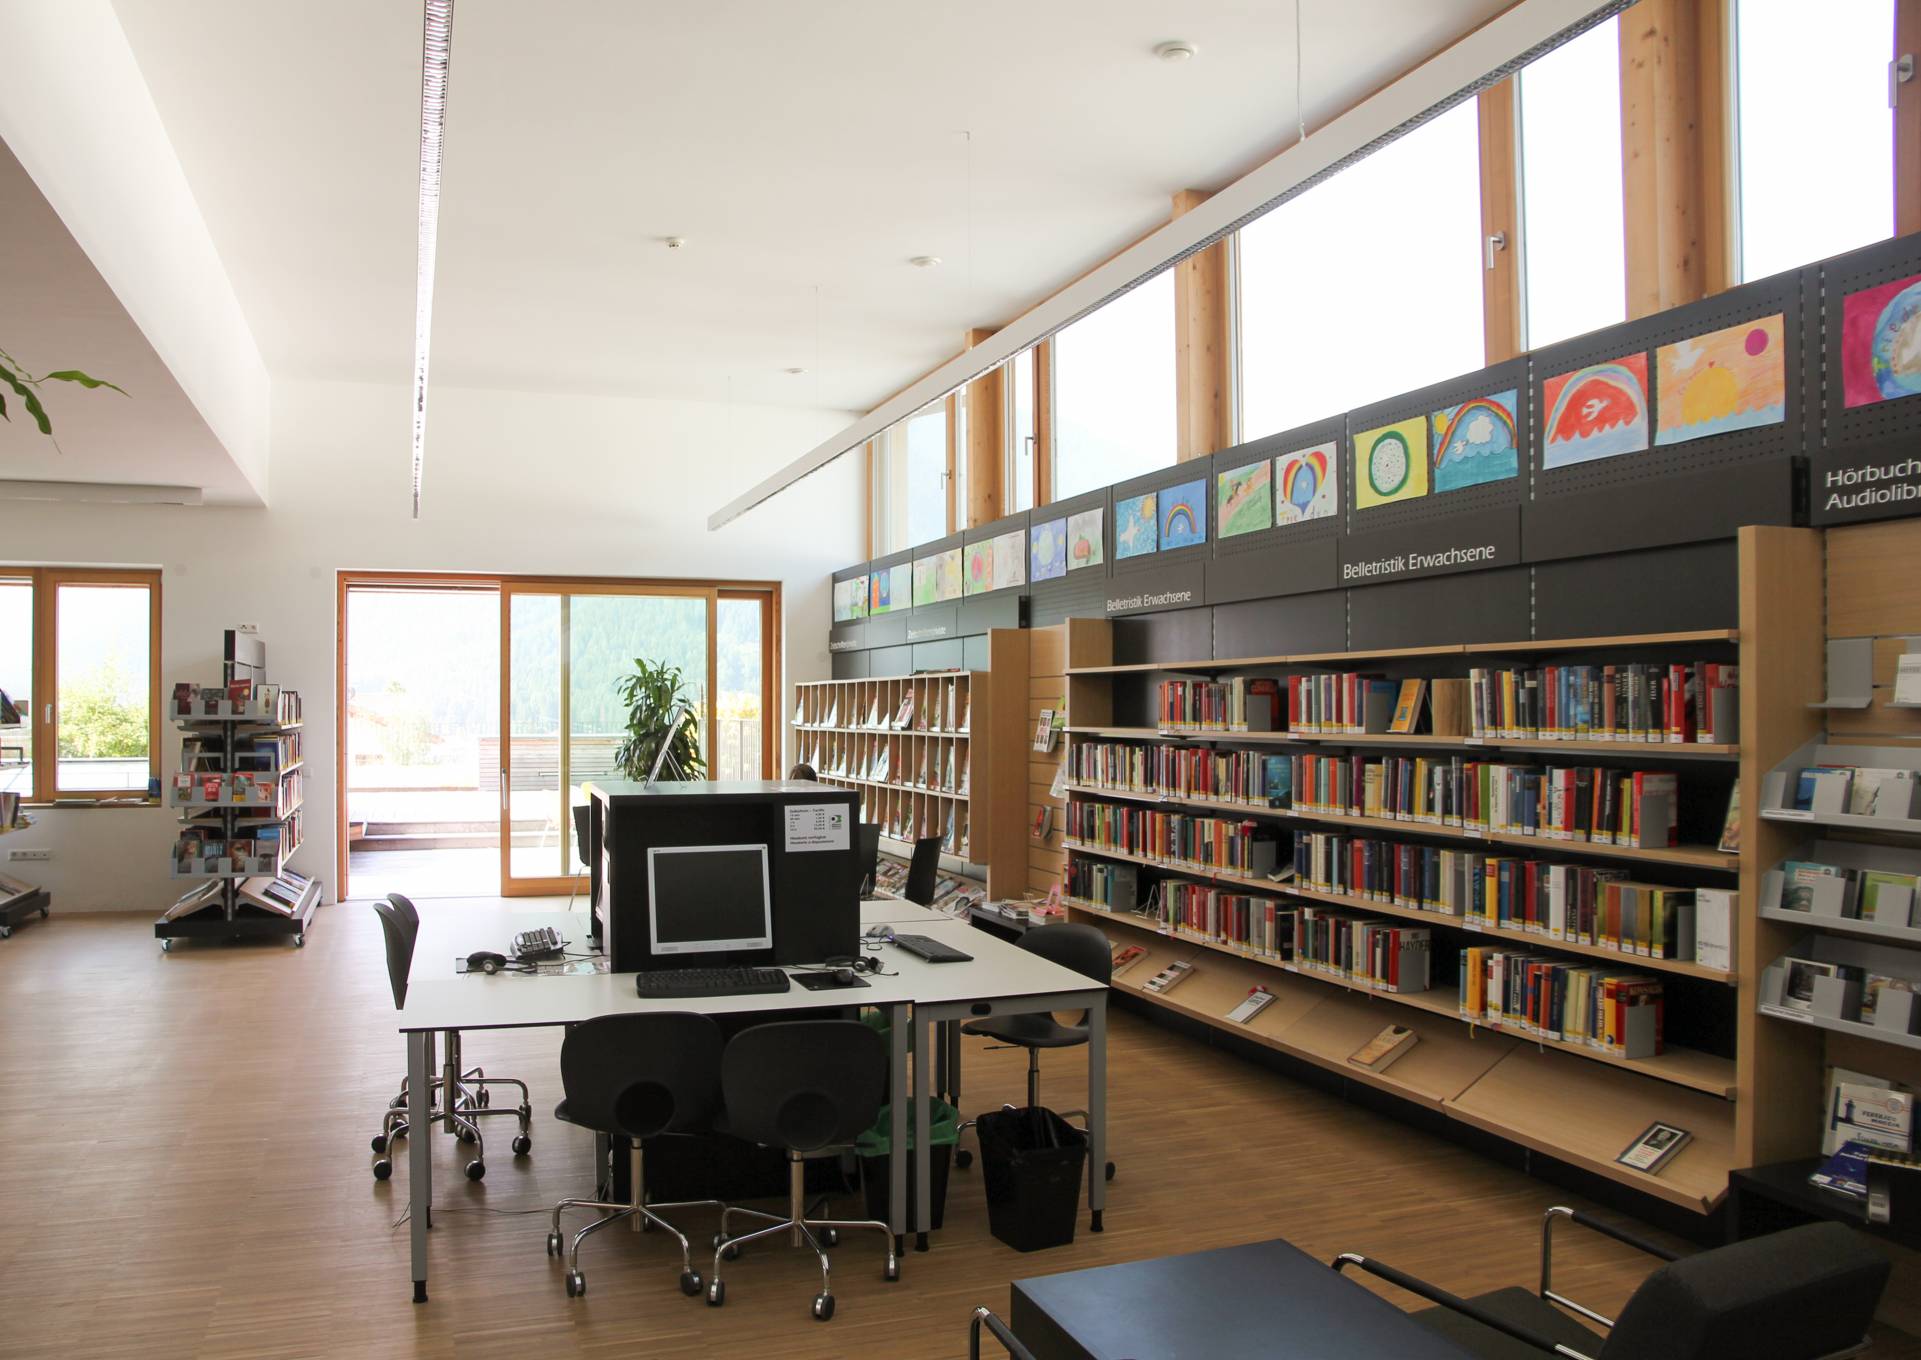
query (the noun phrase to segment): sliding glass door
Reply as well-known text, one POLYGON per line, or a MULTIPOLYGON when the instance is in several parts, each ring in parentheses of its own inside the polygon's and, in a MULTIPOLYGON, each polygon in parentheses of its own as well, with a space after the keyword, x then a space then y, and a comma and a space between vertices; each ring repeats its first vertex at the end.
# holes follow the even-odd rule
MULTIPOLYGON (((505 895, 572 892, 585 869, 572 824, 572 809, 587 802, 586 784, 626 777, 616 759, 628 737, 629 709, 619 690, 641 663, 678 668, 681 700, 695 715, 709 778, 763 777, 772 734, 763 716, 772 711, 772 594, 702 585, 571 581, 508 581, 502 587, 501 776, 501 879, 505 895)), ((650 748, 637 751, 642 778, 658 752, 650 748)))

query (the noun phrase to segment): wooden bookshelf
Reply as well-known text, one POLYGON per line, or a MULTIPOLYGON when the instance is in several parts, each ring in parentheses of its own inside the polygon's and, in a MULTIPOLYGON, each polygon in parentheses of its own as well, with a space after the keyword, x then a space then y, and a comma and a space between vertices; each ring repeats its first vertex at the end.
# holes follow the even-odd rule
POLYGON ((1113 986, 1126 995, 1392 1095, 1695 1212, 1709 1212, 1724 1195, 1732 1158, 1733 1105, 1711 1090, 1672 1080, 1650 1081, 1645 1070, 1572 1062, 1524 1037, 1467 1025, 1440 1005, 1396 1005, 1411 998, 1323 984, 1317 975, 1282 973, 1264 960, 1216 956, 1190 940, 1134 931, 1124 917, 1077 913, 1117 942, 1146 942, 1146 953, 1114 978, 1113 986), (1612 1160, 1656 1118, 1689 1129, 1695 1139, 1656 1177, 1622 1167, 1612 1160), (1388 1024, 1404 1024, 1419 1036, 1415 1046, 1381 1073, 1348 1062, 1348 1057, 1388 1024), (1143 984, 1172 961, 1205 959, 1174 991, 1159 996, 1144 990, 1143 984), (1264 987, 1278 998, 1245 1026, 1224 1017, 1254 985, 1264 987))
POLYGON ((1027 633, 1003 628, 989 634, 990 669, 925 672, 906 676, 800 682, 795 687, 795 710, 789 715, 795 759, 813 767, 821 781, 859 791, 862 820, 881 823, 884 839, 906 844, 927 836, 943 837, 943 853, 987 868, 991 894, 1018 897, 1027 877, 1024 813, 1027 769, 1022 743, 1026 707, 1027 633), (911 709, 903 722, 902 706, 911 700, 911 709))
MULTIPOLYGON (((1162 964, 1143 959, 1115 983, 1155 1004, 1438 1109, 1448 1116, 1696 1212, 1709 1212, 1724 1196, 1729 1169, 1757 1163, 1752 1070, 1752 1003, 1740 998, 1755 987, 1752 895, 1743 893, 1733 969, 1710 968, 1691 959, 1658 959, 1410 907, 1063 839, 1068 858, 1112 858, 1178 877, 1439 928, 1459 944, 1499 943, 1712 988, 1737 1018, 1734 1057, 1699 1051, 1671 1028, 1660 1057, 1627 1060, 1587 1046, 1508 1031, 1460 1014, 1452 979, 1423 993, 1392 993, 1248 952, 1233 943, 1170 933, 1160 920, 1069 898, 1070 913, 1118 938, 1155 940, 1153 954, 1205 961, 1166 997, 1139 990, 1162 964), (1655 1177, 1622 1167, 1613 1159, 1656 1118, 1689 1130, 1694 1141, 1655 1177), (1364 1073, 1345 1058, 1389 1019, 1415 1027, 1421 1043, 1384 1073, 1364 1073), (1245 1027, 1222 1018, 1249 986, 1323 997, 1299 1010, 1275 1003, 1245 1027)), ((1068 741, 1407 751, 1526 753, 1530 759, 1639 761, 1645 768, 1691 762, 1711 781, 1731 766, 1743 784, 1744 808, 1754 808, 1754 681, 1770 631, 1780 629, 1745 588, 1751 557, 1770 560, 1774 577, 1802 570, 1808 531, 1746 530, 1740 627, 1342 652, 1284 653, 1252 657, 1114 662, 1113 625, 1101 619, 1068 621, 1068 741), (1635 661, 1665 651, 1673 661, 1700 657, 1738 662, 1743 682, 1740 742, 1706 743, 1476 738, 1432 734, 1245 732, 1132 725, 1155 672, 1212 676, 1228 672, 1341 669, 1356 663, 1396 661, 1395 674, 1458 677, 1483 657, 1525 658, 1613 651, 1635 661)), ((1687 871, 1681 883, 1747 882, 1748 860, 1709 845, 1642 847, 1557 839, 1473 828, 1070 783, 1069 800, 1160 804, 1288 825, 1350 828, 1392 840, 1482 842, 1561 862, 1614 863, 1687 871)), ((1778 690, 1761 689, 1771 710, 1790 702, 1778 690)), ((1776 615, 1801 609, 1791 596, 1777 602, 1776 615)))

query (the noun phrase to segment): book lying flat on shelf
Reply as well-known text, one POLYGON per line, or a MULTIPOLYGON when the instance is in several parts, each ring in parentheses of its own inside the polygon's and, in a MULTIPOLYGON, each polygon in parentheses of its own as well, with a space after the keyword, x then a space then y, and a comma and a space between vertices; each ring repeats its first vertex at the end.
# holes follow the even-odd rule
POLYGON ((1383 1071, 1418 1042, 1418 1035, 1408 1027, 1391 1023, 1348 1057, 1348 1061, 1373 1071, 1383 1071))
POLYGON ((1144 984, 1144 990, 1158 994, 1164 994, 1171 991, 1195 971, 1192 961, 1183 960, 1171 963, 1144 984))
POLYGON ((1145 947, 1137 945, 1115 945, 1112 950, 1111 974, 1116 976, 1124 972, 1146 954, 1145 947))
POLYGON ((1225 1018, 1236 1023, 1247 1024, 1276 999, 1275 994, 1260 986, 1251 988, 1247 997, 1227 1013, 1225 1018))
POLYGON ((1676 1126, 1656 1121, 1615 1159, 1618 1163, 1651 1175, 1657 1174, 1662 1167, 1691 1140, 1691 1133, 1676 1126))

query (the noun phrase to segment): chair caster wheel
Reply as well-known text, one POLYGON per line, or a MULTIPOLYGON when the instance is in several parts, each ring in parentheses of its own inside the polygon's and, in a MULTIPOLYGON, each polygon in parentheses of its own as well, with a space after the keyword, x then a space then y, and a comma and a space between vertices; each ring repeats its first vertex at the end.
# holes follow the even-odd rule
POLYGON ((969 1149, 958 1149, 954 1155, 954 1165, 961 1170, 966 1170, 972 1165, 974 1158, 973 1152, 969 1149))
POLYGON ((738 1259, 740 1248, 735 1245, 723 1234, 716 1232, 711 1241, 711 1245, 723 1260, 732 1261, 738 1259))
POLYGON ((890 1256, 884 1268, 884 1280, 888 1282, 898 1282, 900 1278, 900 1267, 897 1259, 890 1256))
POLYGON ((823 1322, 831 1319, 834 1315, 835 1305, 834 1296, 828 1293, 822 1293, 814 1298, 812 1308, 812 1314, 815 1319, 823 1322))
POLYGON ((706 1290, 706 1300, 710 1307, 719 1307, 723 1305, 725 1300, 724 1280, 716 1279, 708 1283, 706 1290))
POLYGON ((587 1291, 586 1282, 582 1273, 576 1270, 569 1270, 565 1281, 567 1296, 572 1297, 582 1297, 587 1291))
POLYGON ((304 948, 304 934, 297 934, 293 936, 293 944, 295 948, 304 948))
POLYGON ((823 1248, 831 1248, 839 1245, 839 1238, 838 1231, 833 1228, 826 1228, 819 1231, 818 1238, 823 1248))
POLYGON ((388 1141, 386 1135, 374 1135, 370 1141, 372 1151, 377 1154, 386 1153, 388 1141))
POLYGON ((484 1178, 486 1171, 484 1161, 478 1159, 468 1162, 465 1168, 465 1174, 469 1180, 478 1182, 484 1178))
POLYGON ((527 1135, 521 1134, 514 1138, 511 1145, 512 1151, 516 1156, 526 1156, 531 1150, 531 1140, 527 1135))
POLYGON ((1110 1182, 1114 1179, 1116 1172, 1116 1166, 1114 1162, 1110 1161, 1105 1164, 1105 1179, 1110 1182))
POLYGON ((478 1133, 470 1129, 466 1129, 459 1132, 458 1137, 459 1141, 465 1144, 473 1145, 479 1143, 479 1138, 478 1133))
POLYGON ((563 1248, 562 1238, 559 1233, 550 1231, 545 1240, 546 1252, 549 1257, 557 1257, 561 1255, 563 1248))
POLYGON ((477 1104, 481 1107, 488 1107, 491 1103, 491 1096, 490 1092, 487 1088, 481 1087, 477 1094, 477 1104))
POLYGON ((524 1103, 517 1107, 516 1113, 523 1129, 529 1125, 532 1115, 532 1108, 530 1104, 524 1103))
POLYGON ((682 1271, 679 1280, 679 1286, 682 1293, 689 1297, 696 1297, 702 1292, 703 1282, 699 1273, 690 1269, 682 1271))
MULTIPOLYGON (((173 941, 170 939, 162 939, 160 943, 163 953, 167 953, 171 952, 173 941)), ((12 928, 8 928, 8 935, 10 936, 12 928)))
POLYGON ((391 1176, 393 1168, 391 1161, 383 1158, 373 1162, 372 1170, 374 1177, 377 1181, 387 1181, 391 1176))

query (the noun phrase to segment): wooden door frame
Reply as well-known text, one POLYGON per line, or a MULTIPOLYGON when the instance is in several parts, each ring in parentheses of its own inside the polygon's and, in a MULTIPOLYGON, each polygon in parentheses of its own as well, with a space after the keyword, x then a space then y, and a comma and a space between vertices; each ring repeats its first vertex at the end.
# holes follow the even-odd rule
MULTIPOLYGON (((501 622, 499 717, 502 792, 499 894, 504 897, 564 895, 579 891, 585 885, 585 874, 514 878, 511 872, 512 833, 511 824, 511 606, 516 594, 664 596, 705 599, 706 663, 702 719, 705 753, 711 771, 715 746, 717 690, 717 607, 721 598, 758 598, 764 600, 762 639, 763 770, 771 772, 768 744, 782 691, 777 642, 781 603, 781 583, 773 581, 542 575, 499 577, 501 622)), ((561 835, 564 844, 571 832, 563 819, 561 835)), ((566 733, 563 726, 561 748, 564 754, 566 733)))

